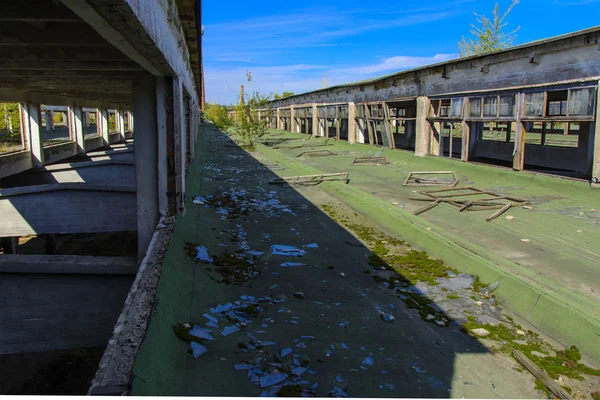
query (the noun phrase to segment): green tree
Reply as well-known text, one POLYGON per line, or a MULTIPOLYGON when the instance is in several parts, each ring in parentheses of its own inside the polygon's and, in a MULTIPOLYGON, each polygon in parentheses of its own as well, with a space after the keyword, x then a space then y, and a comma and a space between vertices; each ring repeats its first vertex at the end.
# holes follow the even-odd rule
POLYGON ((471 32, 475 37, 467 39, 463 36, 458 45, 461 57, 465 57, 484 54, 504 49, 510 46, 515 40, 517 31, 520 29, 520 26, 511 32, 504 32, 504 28, 508 25, 507 18, 514 7, 519 4, 520 0, 512 0, 511 4, 505 12, 500 16, 498 3, 496 3, 491 19, 483 15, 475 13, 479 27, 471 23, 471 32))
POLYGON ((222 130, 225 130, 231 126, 233 122, 229 116, 228 110, 226 106, 215 103, 207 103, 204 113, 205 117, 215 124, 216 127, 222 130))
MULTIPOLYGON (((270 99, 270 95, 263 95, 257 90, 251 90, 250 95, 246 94, 244 99, 239 99, 238 103, 235 107, 235 109, 239 125, 235 132, 242 143, 242 145, 252 150, 255 144, 258 139, 268 132, 268 125, 266 121, 259 118, 259 110, 263 110, 270 111, 270 107, 268 103, 270 99)), ((252 80, 252 73, 247 70, 246 75, 248 83, 251 84, 252 80)))
POLYGON ((282 95, 275 93, 273 97, 275 99, 281 99, 295 95, 294 94, 294 92, 283 92, 282 95))

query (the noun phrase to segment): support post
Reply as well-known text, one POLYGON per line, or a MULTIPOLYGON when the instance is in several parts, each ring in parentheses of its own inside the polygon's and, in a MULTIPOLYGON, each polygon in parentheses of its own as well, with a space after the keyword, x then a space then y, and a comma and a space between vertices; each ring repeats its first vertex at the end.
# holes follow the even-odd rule
POLYGON ((41 118, 40 105, 33 103, 27 103, 27 132, 26 130, 27 142, 29 143, 32 154, 33 167, 42 167, 44 164, 43 140, 41 126, 41 118))
POLYGON ((106 146, 110 144, 109 138, 108 119, 108 110, 104 109, 97 109, 97 128, 99 132, 103 139, 104 145, 106 146))
POLYGON ((124 111, 123 109, 119 109, 115 111, 115 120, 118 133, 119 131, 119 136, 120 140, 118 141, 124 141, 125 139, 124 126, 124 111))
POLYGON ((281 130, 280 115, 280 108, 277 108, 276 111, 276 129, 281 130))
POLYGON ((351 143, 357 143, 357 135, 356 112, 356 107, 354 102, 349 102, 348 105, 348 141, 351 143))
MULTIPOLYGON (((594 126, 593 130, 594 130, 593 138, 590 142, 593 147, 592 175, 592 186, 596 187, 600 187, 600 102, 597 94, 596 105, 596 120, 594 124, 590 124, 594 126)), ((597 83, 600 85, 600 82, 597 83)))
POLYGON ((158 139, 159 135, 157 121, 157 91, 156 78, 148 74, 137 77, 133 84, 133 110, 136 115, 141 115, 145 116, 137 121, 134 157, 136 181, 137 203, 138 253, 138 259, 143 259, 159 219, 158 188, 158 139))
POLYGON ((186 159, 186 133, 184 97, 182 83, 180 79, 174 77, 173 82, 173 104, 172 111, 173 111, 175 150, 175 172, 177 200, 177 213, 185 213, 185 181, 186 159))
POLYGON ((290 108, 290 131, 293 133, 297 132, 296 125, 295 113, 295 109, 293 105, 291 105, 290 108))
POLYGON ((69 128, 71 131, 71 138, 76 142, 77 146, 77 154, 86 154, 85 143, 85 136, 83 131, 82 116, 84 114, 81 107, 68 107, 69 121, 69 128))
POLYGON ((312 130, 313 136, 318 137, 316 136, 321 136, 319 129, 318 108, 315 102, 312 105, 312 130))
POLYGON ((431 102, 427 96, 418 96, 416 102, 416 119, 415 136, 416 134, 415 143, 415 155, 421 157, 426 156, 430 154, 430 150, 431 128, 427 118, 429 115, 431 106, 431 102))
POLYGON ((158 181, 157 185, 158 189, 158 206, 160 216, 175 215, 176 209, 174 205, 174 198, 172 202, 173 206, 171 210, 170 206, 171 198, 174 194, 174 190, 170 191, 169 186, 173 180, 170 175, 172 168, 168 158, 172 151, 172 142, 169 147, 168 134, 172 126, 172 119, 167 119, 167 113, 171 111, 172 105, 170 107, 166 99, 171 99, 172 93, 166 89, 170 86, 170 78, 162 78, 158 77, 156 81, 156 119, 158 136, 157 141, 157 169, 158 181))
MULTIPOLYGON (((526 123, 525 124, 521 122, 521 117, 523 109, 524 99, 524 94, 520 92, 517 96, 516 112, 515 139, 515 147, 513 153, 513 169, 518 171, 523 170, 524 166, 524 157, 526 137, 527 132, 526 123)), ((533 127, 533 124, 530 125, 533 127)))
POLYGON ((469 161, 470 141, 470 125, 464 119, 462 122, 462 143, 461 156, 461 160, 467 162, 469 161))

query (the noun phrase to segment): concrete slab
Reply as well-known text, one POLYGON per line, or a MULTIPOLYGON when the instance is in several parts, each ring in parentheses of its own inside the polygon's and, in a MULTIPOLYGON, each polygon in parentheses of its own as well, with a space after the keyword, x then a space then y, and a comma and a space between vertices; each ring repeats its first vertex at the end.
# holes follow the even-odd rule
POLYGON ((391 291, 385 289, 362 271, 368 266, 369 250, 357 243, 356 238, 321 211, 309 199, 311 193, 267 184, 275 175, 269 169, 230 142, 228 137, 213 128, 204 127, 187 181, 188 201, 186 215, 178 218, 161 273, 156 310, 135 363, 132 394, 137 395, 175 395, 258 396, 262 391, 247 378, 247 371, 235 371, 234 364, 251 363, 264 364, 264 359, 279 354, 282 349, 291 348, 298 361, 307 360, 310 371, 303 374, 307 386, 318 383, 315 394, 325 398, 335 385, 353 397, 537 397, 532 376, 516 371, 516 363, 508 357, 493 354, 482 343, 460 332, 457 326, 441 327, 424 321, 391 291), (196 359, 187 351, 189 346, 175 335, 172 328, 174 324, 195 323, 203 327, 211 307, 240 300, 241 296, 270 297, 260 306, 264 309, 239 331, 225 337, 221 332, 228 323, 224 318, 212 332, 217 340, 204 343, 209 352, 196 359), (240 285, 219 283, 223 279, 212 264, 197 264, 183 251, 187 241, 204 245, 212 257, 244 249, 265 252, 255 260, 256 278, 240 285), (192 202, 193 195, 210 196, 230 189, 246 191, 244 199, 256 199, 257 208, 240 213, 237 218, 212 207, 192 202), (270 245, 292 245, 307 252, 301 258, 270 254, 270 245), (245 348, 252 336, 277 344, 259 349, 245 348), (395 316, 394 324, 388 324, 380 318, 378 306, 395 316), (293 295, 300 291, 305 295, 302 300, 293 295), (286 262, 305 264, 286 267, 286 262))

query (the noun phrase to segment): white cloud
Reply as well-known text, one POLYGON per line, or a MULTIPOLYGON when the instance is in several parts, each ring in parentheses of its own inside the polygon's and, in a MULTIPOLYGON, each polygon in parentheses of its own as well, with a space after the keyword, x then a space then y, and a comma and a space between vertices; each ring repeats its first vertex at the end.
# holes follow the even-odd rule
POLYGON ((360 75, 368 75, 378 73, 398 71, 406 69, 416 68, 422 66, 439 63, 453 59, 458 58, 459 54, 437 54, 432 57, 397 56, 384 59, 383 61, 377 64, 369 65, 360 67, 344 68, 338 70, 348 73, 360 75))

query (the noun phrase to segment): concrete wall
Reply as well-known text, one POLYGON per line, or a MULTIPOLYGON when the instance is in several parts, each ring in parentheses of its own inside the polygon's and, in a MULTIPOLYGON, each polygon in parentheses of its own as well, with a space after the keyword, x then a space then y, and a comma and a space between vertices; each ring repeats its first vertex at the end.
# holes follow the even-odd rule
POLYGON ((67 142, 65 143, 57 144, 52 146, 44 147, 44 158, 45 164, 49 164, 72 157, 76 155, 78 151, 76 142, 67 142))
POLYGON ((30 151, 20 151, 15 153, 0 155, 0 178, 2 178, 20 173, 29 169, 33 168, 32 156, 30 151))

